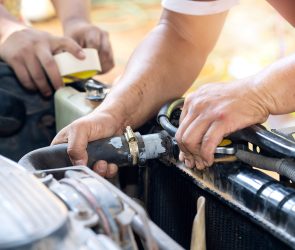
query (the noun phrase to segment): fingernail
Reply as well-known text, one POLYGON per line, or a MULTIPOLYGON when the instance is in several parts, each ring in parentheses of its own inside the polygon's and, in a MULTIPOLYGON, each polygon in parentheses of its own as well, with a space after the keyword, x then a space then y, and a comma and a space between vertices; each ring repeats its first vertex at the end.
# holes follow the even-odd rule
POLYGON ((184 161, 184 157, 182 153, 180 153, 179 155, 179 159, 182 163, 184 161))
POLYGON ((79 58, 84 59, 86 56, 85 52, 82 50, 81 49, 78 53, 79 58))
POLYGON ((189 160, 185 160, 185 165, 189 168, 193 167, 192 166, 191 162, 189 160))

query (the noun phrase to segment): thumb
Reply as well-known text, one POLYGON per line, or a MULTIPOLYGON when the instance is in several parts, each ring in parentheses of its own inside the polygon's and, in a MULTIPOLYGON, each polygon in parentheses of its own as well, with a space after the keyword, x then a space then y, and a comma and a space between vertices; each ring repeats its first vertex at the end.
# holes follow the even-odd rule
POLYGON ((74 129, 73 131, 72 129, 68 136, 68 145, 67 152, 70 158, 71 162, 75 165, 84 165, 86 166, 88 161, 88 157, 86 149, 87 149, 88 141, 87 131, 83 132, 84 130, 79 131, 74 129))

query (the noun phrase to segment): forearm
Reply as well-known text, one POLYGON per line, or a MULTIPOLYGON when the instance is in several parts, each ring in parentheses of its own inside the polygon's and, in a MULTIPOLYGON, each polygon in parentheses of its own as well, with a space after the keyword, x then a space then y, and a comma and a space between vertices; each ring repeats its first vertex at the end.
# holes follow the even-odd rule
POLYGON ((25 28, 25 26, 17 21, 15 17, 13 17, 0 3, 0 44, 1 44, 6 40, 8 36, 12 34, 13 32, 21 30, 25 28))
POLYGON ((164 24, 155 28, 145 41, 138 47, 131 58, 121 79, 104 102, 104 106, 115 106, 121 109, 121 113, 127 118, 125 122, 135 127, 140 125, 153 115, 159 109, 161 105, 167 101, 181 96, 192 83, 200 71, 205 61, 206 57, 194 46, 175 33, 172 28, 164 24))
POLYGON ((101 106, 103 106, 94 112, 98 112, 102 109, 107 109, 111 112, 119 113, 119 116, 124 118, 122 122, 123 126, 130 125, 134 127, 138 127, 155 114, 163 104, 169 100, 176 98, 181 97, 198 75, 206 60, 207 56, 214 46, 222 26, 226 13, 221 14, 214 17, 196 17, 177 15, 170 12, 166 12, 158 25, 148 36, 136 50, 130 60, 123 75, 112 91, 101 106), (212 23, 212 29, 209 33, 203 24, 208 22, 212 23))
POLYGON ((274 115, 281 114, 289 113, 295 111, 295 55, 291 55, 278 61, 274 63, 258 74, 254 78, 254 82, 255 86, 261 94, 262 98, 269 113, 274 115))
POLYGON ((112 91, 103 104, 103 107, 119 109, 124 118, 123 126, 130 125, 134 127, 138 127, 157 112, 163 103, 175 98, 181 97, 192 83, 199 73, 207 57, 195 46, 178 35, 169 25, 162 24, 155 28, 136 50, 131 58, 123 75, 119 82, 114 86, 112 91))
POLYGON ((77 22, 75 21, 84 22, 89 22, 90 18, 89 16, 90 8, 90 1, 88 0, 51 0, 56 10, 57 14, 61 21, 63 26, 63 29, 66 30, 68 25, 72 24, 72 22, 77 22))

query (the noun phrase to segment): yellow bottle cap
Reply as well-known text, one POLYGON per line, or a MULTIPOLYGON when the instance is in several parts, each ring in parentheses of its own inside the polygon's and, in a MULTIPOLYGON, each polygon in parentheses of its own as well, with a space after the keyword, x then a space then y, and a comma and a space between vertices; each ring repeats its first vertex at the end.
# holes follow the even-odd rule
POLYGON ((223 139, 222 142, 217 146, 223 147, 228 146, 232 144, 232 141, 228 139, 223 139))

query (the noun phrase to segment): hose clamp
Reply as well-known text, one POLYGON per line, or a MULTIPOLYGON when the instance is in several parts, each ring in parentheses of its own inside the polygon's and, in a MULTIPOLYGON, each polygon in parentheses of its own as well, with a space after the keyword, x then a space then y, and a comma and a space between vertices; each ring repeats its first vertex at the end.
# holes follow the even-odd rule
POLYGON ((126 139, 129 146, 130 153, 132 158, 132 165, 137 165, 138 162, 139 152, 138 142, 135 134, 130 126, 127 126, 126 128, 126 132, 124 134, 126 139))

